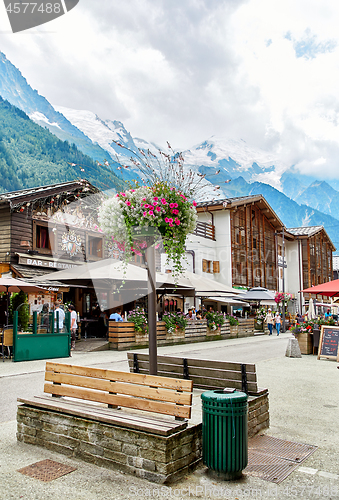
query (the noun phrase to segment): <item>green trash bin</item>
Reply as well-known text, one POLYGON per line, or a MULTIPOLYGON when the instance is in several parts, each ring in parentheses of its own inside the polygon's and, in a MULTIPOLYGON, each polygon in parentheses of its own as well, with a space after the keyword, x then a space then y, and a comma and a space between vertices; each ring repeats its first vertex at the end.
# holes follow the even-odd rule
POLYGON ((217 476, 227 480, 239 478, 242 474, 242 470, 246 468, 248 461, 248 434, 247 418, 248 410, 246 393, 226 389, 205 392, 201 395, 202 403, 202 430, 203 462, 208 468, 217 473, 217 476))

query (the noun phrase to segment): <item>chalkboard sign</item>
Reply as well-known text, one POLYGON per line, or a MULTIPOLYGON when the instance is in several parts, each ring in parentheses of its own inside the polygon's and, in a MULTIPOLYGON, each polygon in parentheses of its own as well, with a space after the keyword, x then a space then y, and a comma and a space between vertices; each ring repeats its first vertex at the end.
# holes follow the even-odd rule
POLYGON ((333 359, 339 361, 339 327, 327 326, 321 326, 321 334, 319 343, 318 356, 318 360, 321 357, 325 357, 329 359, 333 359))

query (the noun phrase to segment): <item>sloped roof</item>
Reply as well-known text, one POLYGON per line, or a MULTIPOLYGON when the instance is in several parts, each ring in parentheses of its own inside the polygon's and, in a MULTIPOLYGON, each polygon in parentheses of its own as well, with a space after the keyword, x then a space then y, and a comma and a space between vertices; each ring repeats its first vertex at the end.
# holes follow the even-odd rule
POLYGON ((337 250, 336 249, 324 227, 325 226, 319 225, 321 226, 305 226, 294 228, 288 228, 287 231, 291 234, 295 236, 299 236, 308 238, 313 236, 323 231, 329 241, 329 242, 332 246, 333 250, 337 250))
POLYGON ((18 205, 22 202, 42 198, 46 198, 49 196, 67 191, 74 191, 81 188, 85 185, 89 187, 89 191, 93 193, 99 192, 99 189, 93 186, 89 181, 82 179, 78 180, 67 182, 44 186, 37 187, 14 191, 0 194, 0 204, 9 203, 11 207, 18 205))
POLYGON ((292 228, 288 228, 287 231, 297 236, 312 236, 320 231, 325 228, 322 226, 304 226, 302 227, 292 228))
POLYGON ((205 209, 212 212, 215 211, 235 208, 239 206, 246 205, 252 203, 256 203, 259 207, 261 209, 266 212, 266 216, 274 228, 280 230, 285 226, 269 204, 263 195, 259 194, 257 195, 252 195, 237 197, 214 200, 201 202, 197 203, 197 211, 202 213, 205 209))

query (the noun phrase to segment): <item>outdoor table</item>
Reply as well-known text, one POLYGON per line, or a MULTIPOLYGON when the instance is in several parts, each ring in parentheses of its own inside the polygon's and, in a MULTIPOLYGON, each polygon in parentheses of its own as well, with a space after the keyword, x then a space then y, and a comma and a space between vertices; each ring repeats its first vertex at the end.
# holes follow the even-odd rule
POLYGON ((80 320, 81 328, 81 335, 82 333, 82 329, 84 329, 84 339, 87 340, 87 330, 90 324, 97 323, 98 323, 98 320, 96 319, 88 318, 84 318, 80 320))

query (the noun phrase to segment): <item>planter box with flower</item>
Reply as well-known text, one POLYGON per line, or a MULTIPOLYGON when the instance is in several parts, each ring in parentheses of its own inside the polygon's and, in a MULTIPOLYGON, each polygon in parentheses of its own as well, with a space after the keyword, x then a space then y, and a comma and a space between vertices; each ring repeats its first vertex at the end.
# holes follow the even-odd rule
MULTIPOLYGON (((120 350, 139 345, 143 345, 147 346, 149 341, 148 328, 146 315, 142 309, 138 308, 129 312, 129 313, 127 322, 121 322, 109 321, 109 340, 111 348, 120 350)), ((156 326, 157 330, 157 339, 161 341, 167 339, 167 331, 165 321, 158 321, 156 326)))
POLYGON ((167 334, 166 338, 168 339, 172 338, 176 338, 180 339, 185 337, 185 330, 187 326, 188 321, 182 312, 165 312, 163 316, 163 320, 165 324, 167 330, 167 334))

